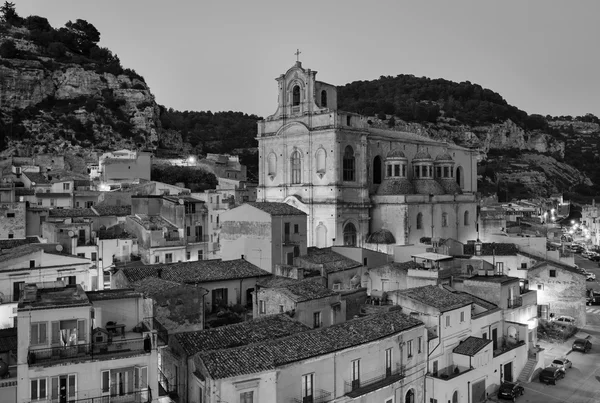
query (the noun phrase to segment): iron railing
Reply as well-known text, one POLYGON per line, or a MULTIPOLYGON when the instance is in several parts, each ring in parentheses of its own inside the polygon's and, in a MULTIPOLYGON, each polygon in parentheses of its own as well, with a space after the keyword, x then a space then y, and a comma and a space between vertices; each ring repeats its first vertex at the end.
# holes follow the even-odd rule
POLYGON ((359 396, 367 392, 392 383, 404 377, 405 367, 397 364, 395 369, 392 370, 388 369, 381 371, 376 371, 364 374, 362 374, 359 380, 344 381, 344 394, 355 396, 359 396))
POLYGON ((293 398, 289 401, 292 403, 324 403, 330 401, 332 393, 321 389, 316 389, 312 395, 303 397, 293 398))
POLYGON ((49 362, 57 363, 79 359, 98 358, 114 358, 114 355, 121 355, 135 353, 149 353, 152 349, 152 343, 149 338, 121 339, 116 338, 112 341, 104 343, 81 344, 70 346, 58 346, 49 348, 35 349, 37 348, 29 349, 28 358, 28 363, 30 366, 46 364, 49 362))
MULTIPOLYGON (((103 396, 81 398, 79 399, 73 399, 70 397, 65 397, 65 401, 69 403, 150 403, 152 400, 152 391, 150 387, 148 389, 119 394, 111 394, 103 396)), ((49 401, 54 402, 63 401, 59 396, 49 398, 49 401)), ((30 403, 39 403, 39 399, 35 401, 31 401, 30 403)))
POLYGON ((508 299, 508 308, 516 308, 522 306, 523 299, 521 298, 523 297, 514 297, 516 298, 508 299))
POLYGON ((157 335, 160 340, 166 344, 168 344, 168 330, 154 317, 146 317, 142 320, 146 331, 157 330, 157 335))

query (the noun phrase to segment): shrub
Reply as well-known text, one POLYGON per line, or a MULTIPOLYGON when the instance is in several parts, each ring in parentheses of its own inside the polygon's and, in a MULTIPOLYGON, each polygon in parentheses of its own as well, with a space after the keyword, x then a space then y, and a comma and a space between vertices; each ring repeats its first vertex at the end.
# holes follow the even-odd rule
POLYGON ((143 85, 139 83, 137 83, 131 88, 139 90, 146 90, 147 88, 143 85))
POLYGON ((19 56, 19 52, 14 42, 15 41, 9 40, 3 42, 0 46, 0 57, 8 59, 16 58, 19 56))
POLYGON ((56 58, 60 58, 65 56, 67 49, 67 47, 63 44, 59 42, 53 42, 48 45, 48 52, 52 57, 56 58))

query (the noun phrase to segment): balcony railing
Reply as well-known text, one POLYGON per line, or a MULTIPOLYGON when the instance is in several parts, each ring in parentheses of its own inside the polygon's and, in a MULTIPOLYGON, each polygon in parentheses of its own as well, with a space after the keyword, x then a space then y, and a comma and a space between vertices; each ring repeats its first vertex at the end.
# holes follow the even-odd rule
MULTIPOLYGON (((115 393, 113 394, 108 394, 104 396, 90 397, 78 399, 66 398, 65 401, 69 403, 150 403, 152 400, 152 395, 153 391, 149 387, 148 389, 120 394, 115 393)), ((56 402, 63 400, 57 396, 50 401, 56 402)), ((34 401, 30 401, 30 403, 40 403, 39 399, 34 401)), ((47 394, 50 394, 49 390, 47 394)))
POLYGON ((158 338, 162 341, 165 345, 168 344, 168 331, 156 318, 152 317, 145 317, 143 320, 144 330, 147 331, 156 330, 158 338))
POLYGON ((191 236, 187 237, 187 242, 190 243, 208 242, 209 240, 209 236, 207 235, 201 235, 199 236, 191 236))
POLYGON ((116 339, 110 342, 103 343, 81 344, 70 346, 59 346, 50 348, 36 349, 29 349, 28 358, 28 364, 31 366, 46 364, 50 362, 54 363, 85 359, 94 359, 113 358, 120 355, 126 356, 131 354, 150 353, 152 347, 152 343, 150 339, 138 338, 133 339, 116 339))
POLYGON ((391 369, 362 374, 359 380, 344 381, 344 394, 352 398, 355 398, 389 385, 403 378, 405 370, 404 366, 397 365, 393 371, 391 369))
POLYGON ((516 298, 508 299, 508 308, 514 308, 521 307, 523 302, 523 301, 522 297, 514 297, 516 298))
POLYGON ((332 393, 321 389, 318 389, 314 391, 313 395, 304 397, 293 398, 289 401, 292 403, 323 403, 328 402, 331 398, 332 393))
POLYGON ((514 344, 504 344, 500 347, 497 349, 493 351, 493 356, 496 357, 510 351, 525 345, 526 344, 524 340, 519 340, 521 341, 518 341, 514 344))

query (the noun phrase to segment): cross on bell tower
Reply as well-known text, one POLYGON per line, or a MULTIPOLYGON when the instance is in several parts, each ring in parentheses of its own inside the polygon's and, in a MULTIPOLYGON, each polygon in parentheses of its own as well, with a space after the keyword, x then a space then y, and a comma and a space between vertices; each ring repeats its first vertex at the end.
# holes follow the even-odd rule
POLYGON ((298 48, 297 51, 293 54, 295 54, 297 58, 297 62, 299 62, 299 55, 303 52, 298 51, 300 50, 298 48))

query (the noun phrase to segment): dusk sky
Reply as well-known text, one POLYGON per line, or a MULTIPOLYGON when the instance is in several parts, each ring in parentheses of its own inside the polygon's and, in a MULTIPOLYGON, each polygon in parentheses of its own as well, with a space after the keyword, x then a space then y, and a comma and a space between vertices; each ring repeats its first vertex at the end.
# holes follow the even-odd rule
POLYGON ((459 82, 470 81, 499 93, 510 103, 529 113, 564 115, 600 114, 600 48, 599 0, 556 1, 552 0, 506 0, 502 1, 458 0, 407 1, 395 0, 370 2, 362 0, 289 2, 278 0, 233 1, 79 0, 12 0, 20 16, 38 15, 47 18, 56 29, 70 20, 85 19, 101 32, 100 44, 118 55, 124 67, 133 69, 144 77, 159 104, 179 110, 243 111, 264 117, 275 112, 277 100, 276 78, 294 64, 296 48, 300 48, 303 67, 318 71, 317 80, 340 86, 358 80, 372 80, 384 75, 410 74, 459 82))

